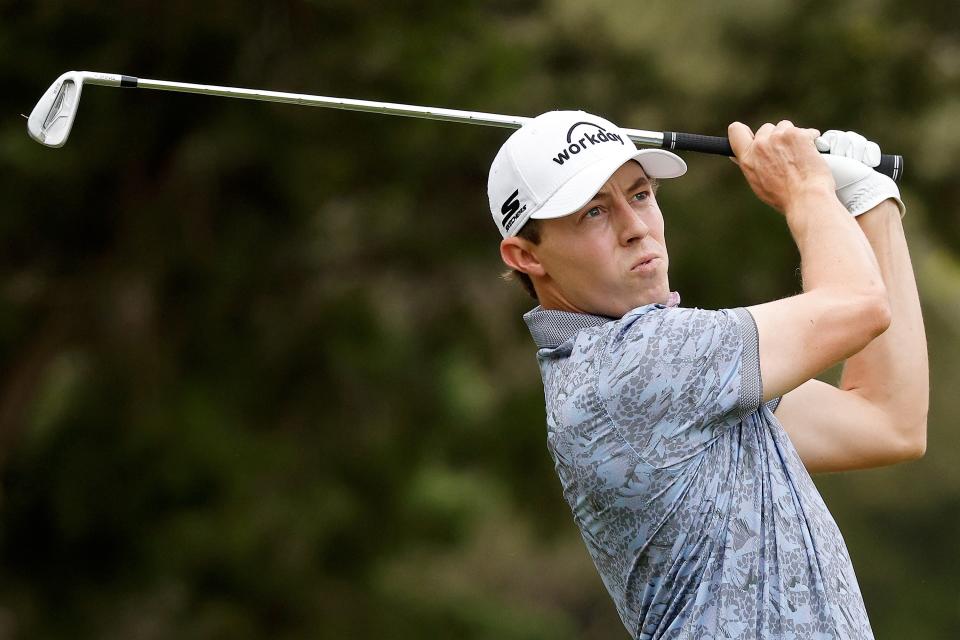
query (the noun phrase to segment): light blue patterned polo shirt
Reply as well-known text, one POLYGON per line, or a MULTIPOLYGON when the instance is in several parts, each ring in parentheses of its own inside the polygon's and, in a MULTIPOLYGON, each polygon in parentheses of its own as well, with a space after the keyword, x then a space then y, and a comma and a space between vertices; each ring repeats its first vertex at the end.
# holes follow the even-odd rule
POLYGON ((648 304, 616 319, 535 308, 524 316, 537 345, 545 393, 549 449, 567 501, 594 562, 631 636, 640 639, 866 640, 873 637, 853 567, 840 532, 782 426, 773 415, 773 403, 762 405, 757 329, 746 309, 713 311, 648 304))

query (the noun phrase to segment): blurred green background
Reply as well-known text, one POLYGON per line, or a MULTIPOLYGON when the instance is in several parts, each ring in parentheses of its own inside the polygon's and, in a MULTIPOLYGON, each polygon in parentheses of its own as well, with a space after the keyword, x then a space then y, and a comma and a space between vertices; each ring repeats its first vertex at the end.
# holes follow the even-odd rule
MULTIPOLYGON (((59 73, 72 69, 529 115, 555 108, 584 108, 630 127, 721 134, 735 118, 754 125, 783 118, 818 128, 856 129, 906 159, 907 226, 928 328, 933 382, 928 454, 919 463, 816 479, 845 535, 878 638, 960 638, 960 466, 956 464, 960 334, 960 23, 955 3, 942 0, 663 2, 548 0, 378 3, 361 0, 254 3, 73 2, 0 4, 0 261, 0 638, 394 638, 599 639, 627 637, 570 518, 546 451, 542 392, 533 345, 519 316, 531 305, 519 289, 499 279, 498 235, 486 210, 486 172, 505 130, 186 95, 87 87, 70 143, 54 151, 30 141, 22 118, 59 73)), ((660 190, 672 261, 671 280, 689 306, 731 308, 797 292, 797 254, 781 218, 754 199, 734 166, 722 158, 688 155, 689 175, 660 190)))

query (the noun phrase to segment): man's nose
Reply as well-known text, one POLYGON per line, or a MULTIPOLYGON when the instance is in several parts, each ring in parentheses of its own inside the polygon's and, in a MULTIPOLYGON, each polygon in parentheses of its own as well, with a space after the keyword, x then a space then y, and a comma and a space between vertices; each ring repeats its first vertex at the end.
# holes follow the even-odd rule
POLYGON ((615 200, 614 209, 615 217, 617 221, 619 241, 623 245, 627 245, 644 237, 649 233, 649 228, 642 219, 639 213, 632 207, 625 197, 620 197, 615 200))

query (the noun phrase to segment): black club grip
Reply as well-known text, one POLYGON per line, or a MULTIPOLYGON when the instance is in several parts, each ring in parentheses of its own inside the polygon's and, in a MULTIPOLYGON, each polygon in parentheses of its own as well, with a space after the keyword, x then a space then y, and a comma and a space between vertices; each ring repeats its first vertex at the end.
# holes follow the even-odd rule
POLYGON ((690 151, 728 156, 735 156, 727 137, 711 136, 678 132, 664 132, 663 148, 671 150, 690 151))
MULTIPOLYGON (((734 156, 734 154, 727 137, 711 136, 678 132, 663 132, 663 139, 662 148, 671 150, 690 151, 728 156, 734 156)), ((881 156, 881 161, 875 170, 886 175, 899 182, 903 175, 904 163, 902 156, 886 154, 881 156)))
POLYGON ((904 166, 904 161, 902 155, 883 154, 879 165, 874 169, 877 171, 891 177, 895 182, 899 182, 903 176, 904 166))

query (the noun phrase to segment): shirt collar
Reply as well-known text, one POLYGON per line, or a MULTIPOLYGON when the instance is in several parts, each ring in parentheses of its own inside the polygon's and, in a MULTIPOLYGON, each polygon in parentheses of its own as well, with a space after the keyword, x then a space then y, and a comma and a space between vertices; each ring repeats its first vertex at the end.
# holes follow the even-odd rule
MULTIPOLYGON (((601 325, 617 319, 605 316, 546 309, 538 306, 523 315, 523 317, 538 348, 556 348, 578 333, 582 329, 601 325)), ((678 306, 680 302, 679 292, 671 292, 666 303, 654 305, 661 308, 678 306)))

